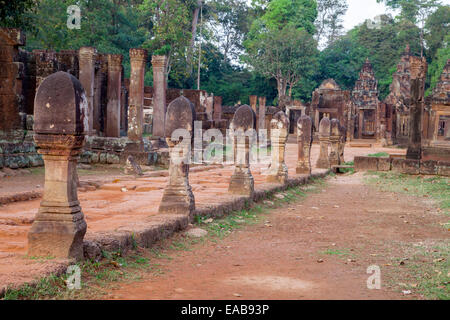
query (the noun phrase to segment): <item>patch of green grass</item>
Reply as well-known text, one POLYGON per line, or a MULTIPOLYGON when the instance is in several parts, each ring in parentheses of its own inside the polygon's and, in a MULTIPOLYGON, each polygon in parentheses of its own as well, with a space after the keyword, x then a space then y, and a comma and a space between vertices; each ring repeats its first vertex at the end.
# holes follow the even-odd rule
POLYGON ((378 158, 383 157, 389 157, 389 154, 385 152, 378 152, 380 153, 370 154, 369 153, 368 157, 374 157, 378 158))
MULTIPOLYGON (((450 300, 450 241, 446 240, 438 243, 426 244, 419 247, 417 246, 407 248, 408 259, 404 263, 404 267, 409 271, 407 278, 397 278, 393 286, 401 290, 410 290, 414 293, 423 295, 426 299, 441 300, 450 300)), ((397 265, 402 259, 393 259, 397 265)))
POLYGON ((327 250, 320 252, 323 254, 329 255, 346 256, 350 255, 350 253, 349 249, 341 249, 343 250, 337 249, 327 249, 327 250))
MULTIPOLYGON (((354 168, 342 168, 338 170, 340 170, 341 174, 342 173, 346 174, 344 173, 354 174, 355 172, 354 168)), ((354 161, 349 161, 351 162, 345 162, 344 165, 349 166, 354 166, 354 161)))
POLYGON ((24 285, 19 288, 8 288, 5 293, 3 299, 5 300, 42 299, 83 299, 92 295, 97 296, 106 294, 112 283, 116 283, 120 281, 133 281, 140 278, 139 270, 151 271, 157 266, 149 264, 149 259, 141 256, 135 253, 124 257, 118 252, 104 252, 105 259, 99 262, 91 261, 85 261, 79 265, 81 272, 81 280, 82 290, 68 290, 66 282, 68 274, 56 275, 51 275, 41 279, 34 284, 28 284, 24 285))
POLYGON ((433 199, 437 201, 441 210, 446 214, 450 214, 450 178, 438 176, 429 177, 405 175, 403 174, 391 172, 372 172, 367 176, 365 178, 365 182, 369 184, 377 186, 381 191, 394 192, 419 196, 433 199))

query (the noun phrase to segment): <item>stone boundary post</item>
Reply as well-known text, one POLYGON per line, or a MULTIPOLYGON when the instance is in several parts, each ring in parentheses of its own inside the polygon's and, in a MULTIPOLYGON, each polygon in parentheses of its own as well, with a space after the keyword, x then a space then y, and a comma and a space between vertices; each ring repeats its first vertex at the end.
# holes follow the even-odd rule
POLYGON ((80 82, 70 74, 63 72, 58 72, 44 79, 38 90, 35 100, 35 113, 34 138, 44 159, 45 165, 45 173, 44 194, 37 214, 31 229, 28 234, 28 256, 48 256, 81 260, 83 256, 83 239, 87 228, 77 195, 77 159, 84 142, 84 137, 88 127, 88 104, 84 90, 80 82))

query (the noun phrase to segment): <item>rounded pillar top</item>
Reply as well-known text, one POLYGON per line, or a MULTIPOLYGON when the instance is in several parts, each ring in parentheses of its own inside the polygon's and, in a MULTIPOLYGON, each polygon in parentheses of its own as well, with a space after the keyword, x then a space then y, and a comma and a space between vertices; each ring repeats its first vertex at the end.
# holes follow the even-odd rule
POLYGON ((331 124, 329 118, 325 117, 320 121, 319 130, 319 132, 321 136, 329 136, 330 134, 330 130, 331 124))
POLYGON ((282 129, 286 130, 289 128, 290 124, 289 118, 286 115, 283 111, 278 111, 273 117, 270 124, 272 130, 273 129, 282 129))
POLYGON ((340 134, 340 124, 339 120, 335 119, 332 119, 330 123, 330 127, 331 127, 330 131, 332 136, 339 136, 340 134))
POLYGON ((42 82, 37 91, 34 104, 35 105, 34 114, 34 131, 38 134, 75 135, 81 135, 85 134, 88 128, 88 106, 85 91, 78 79, 68 73, 60 71, 49 76, 42 82))
POLYGON ((307 136, 311 137, 312 127, 312 121, 310 117, 306 115, 303 115, 298 119, 297 124, 298 133, 299 137, 301 135, 307 137, 307 136))
POLYGON ((239 107, 235 113, 230 125, 230 129, 235 130, 237 130, 241 129, 245 131, 251 129, 255 129, 256 123, 256 117, 255 113, 251 107, 247 105, 243 105, 239 107))
POLYGON ((139 48, 132 48, 129 50, 130 60, 145 61, 147 60, 148 54, 147 50, 139 48))
POLYGON ((195 109, 193 103, 184 96, 180 96, 169 104, 167 108, 165 123, 165 137, 170 138, 173 132, 178 129, 183 129, 192 132, 194 128, 194 123, 196 116, 195 109))

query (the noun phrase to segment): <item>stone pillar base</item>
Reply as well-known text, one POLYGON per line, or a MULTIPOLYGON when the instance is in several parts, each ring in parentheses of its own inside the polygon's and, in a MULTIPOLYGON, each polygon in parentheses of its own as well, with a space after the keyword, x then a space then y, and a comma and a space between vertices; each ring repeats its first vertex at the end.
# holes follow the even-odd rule
POLYGON ((250 172, 238 171, 237 171, 232 175, 228 191, 232 194, 239 195, 241 195, 251 197, 253 196, 254 188, 254 179, 250 172))
POLYGON ((194 195, 190 186, 167 186, 164 190, 163 197, 160 204, 158 212, 165 214, 183 214, 191 216, 195 210, 195 200, 194 195))
POLYGON ((287 182, 288 178, 288 171, 287 166, 283 164, 280 168, 276 169, 276 167, 273 173, 269 171, 268 177, 267 175, 266 181, 269 183, 277 183, 284 184, 287 182))
POLYGON ((79 261, 83 259, 83 239, 87 229, 87 225, 84 219, 84 214, 80 211, 73 213, 69 213, 69 211, 81 209, 78 205, 73 207, 65 207, 41 208, 38 213, 31 229, 28 234, 28 239, 29 243, 28 254, 30 256, 65 258, 73 259, 79 261))
POLYGON ((311 173, 311 169, 309 165, 310 164, 306 164, 302 163, 297 165, 296 172, 298 174, 305 174, 310 175, 311 173))
POLYGON ((316 164, 316 167, 320 169, 329 169, 331 166, 329 161, 327 160, 329 159, 319 159, 316 164))

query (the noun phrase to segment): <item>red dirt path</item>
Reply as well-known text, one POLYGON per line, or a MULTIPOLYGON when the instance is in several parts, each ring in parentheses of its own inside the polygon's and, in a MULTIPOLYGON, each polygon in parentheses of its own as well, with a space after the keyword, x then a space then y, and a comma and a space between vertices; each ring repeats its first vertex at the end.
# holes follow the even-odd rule
POLYGON ((386 279, 388 274, 407 272, 404 267, 391 264, 391 259, 402 255, 401 245, 448 238, 448 232, 438 225, 443 216, 435 214, 431 203, 421 198, 404 195, 380 192, 362 183, 362 174, 327 179, 329 185, 315 194, 309 194, 304 201, 291 204, 275 210, 264 218, 270 221, 271 227, 267 227, 264 222, 235 231, 229 237, 216 243, 209 241, 194 246, 192 251, 185 252, 171 251, 166 252, 173 260, 159 259, 151 263, 160 263, 164 274, 156 276, 147 273, 142 281, 123 285, 109 295, 107 299, 295 299, 399 299, 422 298, 415 294, 404 296, 398 289, 394 291, 386 279), (369 276, 366 272, 367 267, 375 264, 381 267, 382 290, 367 290, 366 281, 369 276), (324 253, 327 249, 335 251, 347 252, 348 256, 328 255, 324 253), (408 217, 408 225, 404 220, 403 215, 408 217))

